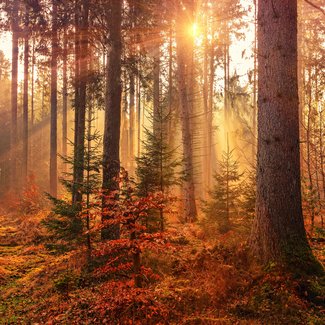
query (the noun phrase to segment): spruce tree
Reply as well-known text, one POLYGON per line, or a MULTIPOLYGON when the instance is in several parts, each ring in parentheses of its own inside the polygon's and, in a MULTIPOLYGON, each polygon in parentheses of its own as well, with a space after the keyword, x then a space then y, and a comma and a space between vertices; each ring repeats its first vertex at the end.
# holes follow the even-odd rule
MULTIPOLYGON (((96 195, 100 188, 101 182, 100 174, 101 162, 101 135, 95 130, 93 130, 93 124, 94 118, 91 101, 88 105, 88 111, 86 123, 87 127, 85 139, 86 139, 84 155, 83 161, 85 162, 83 169, 84 178, 82 183, 79 187, 80 194, 83 200, 76 203, 65 198, 59 199, 49 196, 54 205, 52 212, 44 221, 45 226, 49 229, 52 235, 51 237, 54 241, 59 240, 61 245, 54 244, 50 246, 56 248, 60 248, 64 250, 73 249, 76 244, 86 244, 88 257, 90 258, 91 246, 91 219, 90 210, 92 207, 92 197, 96 195)), ((61 178, 61 182, 69 193, 73 193, 73 172, 65 172, 63 177, 61 178)), ((74 157, 61 157, 64 163, 71 166, 70 170, 73 170, 73 164, 77 163, 74 157)))
POLYGON ((209 193, 210 197, 210 201, 204 201, 203 211, 205 212, 208 221, 216 223, 220 232, 221 233, 225 233, 231 229, 231 219, 238 211, 241 204, 241 200, 240 197, 242 188, 240 182, 242 175, 239 171, 239 162, 233 158, 234 149, 230 150, 228 140, 227 142, 227 151, 223 151, 222 158, 218 162, 219 167, 217 172, 215 173, 214 178, 215 183, 212 190, 209 193))
POLYGON ((256 197, 256 168, 247 171, 245 174, 246 177, 242 183, 242 207, 243 211, 247 217, 251 218, 254 217, 255 213, 256 197))
MULTIPOLYGON (((143 150, 141 155, 136 157, 137 169, 136 167, 137 185, 137 189, 139 197, 145 197, 152 193, 160 192, 167 199, 171 187, 180 182, 180 176, 177 171, 177 168, 181 163, 175 158, 176 150, 175 148, 170 148, 168 141, 168 125, 171 115, 167 110, 165 106, 162 104, 159 110, 154 116, 152 113, 148 113, 149 127, 144 127, 145 139, 142 143, 143 150)), ((160 230, 164 231, 164 211, 160 208, 159 217, 160 230)))

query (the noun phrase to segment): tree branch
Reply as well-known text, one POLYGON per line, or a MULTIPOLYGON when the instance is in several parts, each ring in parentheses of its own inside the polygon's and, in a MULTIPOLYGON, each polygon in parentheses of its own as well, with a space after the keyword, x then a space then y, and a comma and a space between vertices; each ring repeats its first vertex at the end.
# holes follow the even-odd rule
POLYGON ((304 1, 313 7, 318 10, 324 15, 325 15, 325 10, 321 7, 312 2, 313 1, 308 0, 304 0, 304 1))

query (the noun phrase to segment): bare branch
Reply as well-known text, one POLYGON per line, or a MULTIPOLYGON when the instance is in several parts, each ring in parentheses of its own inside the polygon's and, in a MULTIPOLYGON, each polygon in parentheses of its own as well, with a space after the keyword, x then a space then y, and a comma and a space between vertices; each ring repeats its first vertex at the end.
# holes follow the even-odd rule
POLYGON ((304 1, 313 7, 318 10, 324 15, 325 15, 325 10, 321 7, 317 5, 311 1, 310 0, 306 0, 304 1))

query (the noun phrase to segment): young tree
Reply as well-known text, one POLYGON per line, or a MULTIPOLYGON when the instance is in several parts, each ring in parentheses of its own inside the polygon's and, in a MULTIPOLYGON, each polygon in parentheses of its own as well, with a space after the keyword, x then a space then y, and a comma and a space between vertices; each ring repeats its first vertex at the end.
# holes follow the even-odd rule
POLYGON ((299 140, 299 108, 297 78, 297 1, 287 0, 276 0, 270 1, 260 0, 258 4, 258 56, 259 60, 258 71, 258 100, 259 104, 258 123, 257 199, 257 211, 252 234, 252 248, 259 258, 264 262, 276 261, 288 268, 309 272, 319 271, 319 266, 315 261, 308 243, 304 226, 301 203, 299 140))
MULTIPOLYGON (((137 167, 136 170, 138 195, 141 197, 149 196, 150 194, 159 192, 164 195, 165 199, 168 199, 168 191, 172 186, 177 184, 180 182, 180 178, 177 174, 176 168, 180 165, 180 162, 175 159, 175 149, 170 147, 167 134, 169 121, 171 117, 166 107, 162 107, 161 104, 159 111, 149 116, 150 128, 144 128, 145 139, 142 143, 142 154, 136 158, 137 167)), ((165 222, 164 217, 164 212, 161 208, 159 212, 159 222, 160 230, 164 231, 165 222)))
POLYGON ((215 183, 213 188, 210 192, 211 202, 205 202, 204 209, 208 219, 217 222, 219 230, 222 233, 229 231, 231 227, 231 218, 237 213, 241 203, 240 198, 242 188, 240 182, 242 176, 239 172, 239 164, 237 160, 234 160, 233 155, 234 150, 229 150, 229 143, 227 143, 227 151, 223 152, 222 158, 219 162, 218 172, 214 174, 215 183))

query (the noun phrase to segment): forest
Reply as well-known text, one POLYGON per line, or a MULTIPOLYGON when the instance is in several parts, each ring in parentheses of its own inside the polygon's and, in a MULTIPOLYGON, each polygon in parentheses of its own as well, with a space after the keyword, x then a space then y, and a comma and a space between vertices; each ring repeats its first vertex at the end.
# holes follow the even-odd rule
POLYGON ((320 0, 0 0, 0 324, 148 324, 325 324, 325 230, 324 226, 325 206, 325 2, 320 0))

